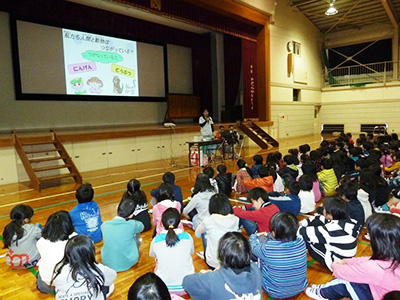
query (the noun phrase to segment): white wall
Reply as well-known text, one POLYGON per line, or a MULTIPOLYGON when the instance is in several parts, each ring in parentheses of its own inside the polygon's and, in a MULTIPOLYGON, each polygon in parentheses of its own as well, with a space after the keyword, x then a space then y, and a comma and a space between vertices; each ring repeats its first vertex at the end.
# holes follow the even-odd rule
POLYGON ((271 63, 271 118, 274 122, 274 126, 270 128, 270 132, 274 137, 279 138, 308 135, 313 133, 320 127, 315 123, 314 116, 314 105, 319 105, 321 100, 321 57, 320 42, 321 36, 317 28, 301 13, 292 11, 284 1, 279 1, 275 12, 274 23, 270 25, 271 63), (301 44, 301 57, 294 57, 294 65, 295 71, 307 72, 306 83, 295 83, 293 73, 288 77, 288 58, 287 43, 290 41, 295 41, 301 44), (293 103, 293 88, 301 89, 301 99, 300 103, 293 103))
POLYGON ((389 123, 389 132, 400 132, 400 84, 397 82, 385 86, 376 84, 356 89, 347 87, 339 88, 326 88, 322 93, 321 123, 330 124, 345 124, 345 132, 360 132, 360 124, 389 123))
MULTIPOLYGON (((166 111, 166 102, 107 102, 85 101, 15 101, 10 33, 9 18, 8 13, 0 12, 0 68, 1 72, 0 89, 0 131, 28 129, 95 126, 135 124, 144 123, 154 124, 162 122, 166 111)), ((192 89, 191 58, 191 52, 187 48, 171 46, 167 47, 170 52, 168 56, 174 63, 169 67, 170 87, 172 92, 178 92, 191 93, 192 89), (183 80, 180 85, 176 80, 183 80), (186 65, 190 62, 190 68, 186 65)))

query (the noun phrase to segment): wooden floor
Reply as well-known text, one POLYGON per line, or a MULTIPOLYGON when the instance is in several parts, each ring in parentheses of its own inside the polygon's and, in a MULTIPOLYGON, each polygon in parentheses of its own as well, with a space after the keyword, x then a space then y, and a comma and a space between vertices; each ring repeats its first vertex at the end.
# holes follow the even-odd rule
MULTIPOLYGON (((193 167, 188 167, 187 156, 175 160, 176 166, 172 167, 169 160, 152 162, 84 173, 84 182, 91 182, 95 191, 95 201, 99 204, 103 221, 112 219, 115 215, 117 205, 125 189, 127 181, 134 177, 140 180, 144 191, 149 195, 150 190, 160 185, 162 174, 167 171, 172 171, 177 179, 177 184, 181 186, 184 198, 190 196, 190 190, 193 186, 195 179, 201 168, 193 167)), ((34 208, 35 212, 33 223, 40 223, 44 225, 49 215, 60 210, 70 211, 77 203, 74 196, 77 186, 73 183, 67 181, 60 185, 44 188, 41 193, 29 188, 28 184, 16 184, 0 186, 0 227, 1 233, 9 220, 9 212, 14 205, 21 203, 27 204, 34 208)), ((37 291, 35 275, 37 268, 32 268, 28 270, 13 270, 6 265, 3 256, 0 260, 0 299, 54 299, 53 295, 44 295, 37 291)), ((129 270, 118 274, 115 284, 115 290, 110 299, 126 299, 127 292, 132 283, 141 275, 154 269, 155 265, 154 259, 148 256, 149 247, 151 240, 151 231, 142 234, 143 243, 140 249, 140 258, 138 264, 129 270)), ((309 257, 308 279, 309 283, 325 283, 333 278, 330 273, 309 257)), ((285 155, 288 149, 296 147, 300 144, 309 143, 313 149, 318 147, 322 136, 317 135, 291 139, 281 141, 279 151, 285 155)), ((365 256, 371 254, 369 243, 361 238, 362 234, 359 239, 357 256, 365 256)), ((251 159, 254 154, 261 154, 265 157, 268 151, 259 151, 261 148, 248 148, 243 151, 246 160, 251 164, 251 159)), ((196 272, 207 268, 206 264, 194 253, 193 258, 196 272)), ((195 251, 202 251, 201 239, 195 238, 193 230, 186 230, 194 237, 195 251)), ((229 172, 237 172, 236 161, 229 160, 222 163, 227 164, 229 172)), ((103 243, 99 241, 96 245, 97 260, 101 262, 100 251, 103 243)), ((295 299, 309 299, 305 294, 301 294, 295 299)), ((7 249, 0 249, 0 255, 4 255, 7 249)), ((232 195, 232 199, 237 199, 238 195, 232 195)), ((214 166, 215 167, 222 162, 218 161, 214 166)), ((263 299, 272 299, 265 295, 263 299)))

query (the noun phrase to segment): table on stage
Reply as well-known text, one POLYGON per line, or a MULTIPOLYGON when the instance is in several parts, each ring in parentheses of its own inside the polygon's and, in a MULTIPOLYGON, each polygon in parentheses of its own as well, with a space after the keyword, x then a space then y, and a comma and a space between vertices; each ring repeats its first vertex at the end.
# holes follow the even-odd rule
POLYGON ((191 141, 187 142, 187 143, 189 147, 188 155, 189 159, 189 166, 191 166, 191 148, 193 147, 197 147, 198 151, 198 156, 196 160, 197 161, 197 165, 200 166, 200 148, 204 146, 214 145, 218 145, 222 143, 223 143, 223 139, 211 139, 213 140, 205 141, 191 141))

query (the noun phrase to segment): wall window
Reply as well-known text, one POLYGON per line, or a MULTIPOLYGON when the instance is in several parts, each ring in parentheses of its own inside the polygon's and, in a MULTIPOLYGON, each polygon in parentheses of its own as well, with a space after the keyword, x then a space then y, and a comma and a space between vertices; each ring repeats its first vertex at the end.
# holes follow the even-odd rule
POLYGON ((298 102, 301 101, 301 89, 293 89, 293 100, 294 102, 298 102))

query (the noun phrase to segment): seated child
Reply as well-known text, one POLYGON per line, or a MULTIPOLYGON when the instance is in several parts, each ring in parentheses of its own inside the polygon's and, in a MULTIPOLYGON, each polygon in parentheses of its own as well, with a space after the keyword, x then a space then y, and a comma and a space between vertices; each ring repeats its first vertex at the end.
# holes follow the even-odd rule
POLYGON ((72 237, 67 243, 65 247, 65 254, 62 260, 56 265, 51 283, 55 286, 56 296, 56 300, 69 299, 75 299, 77 294, 80 299, 104 300, 114 291, 114 281, 117 275, 113 269, 96 262, 95 255, 95 246, 92 239, 88 236, 83 234, 72 237))
POLYGON ((10 213, 11 222, 6 226, 3 232, 3 238, 4 248, 8 248, 5 259, 6 264, 15 269, 23 269, 32 267, 36 265, 40 259, 40 255, 36 247, 36 243, 40 238, 42 234, 42 226, 39 224, 30 224, 34 213, 32 208, 27 205, 19 204, 12 209, 10 213))
POLYGON ((317 175, 317 170, 315 164, 312 162, 305 162, 302 166, 303 175, 307 175, 312 180, 313 184, 312 190, 314 194, 315 198, 315 202, 319 202, 321 199, 321 190, 322 188, 318 180, 317 175))
POLYGON ((217 182, 219 190, 219 192, 223 193, 229 197, 232 191, 232 182, 233 182, 231 173, 227 173, 227 168, 226 166, 221 164, 217 166, 217 170, 218 174, 215 178, 217 182))
POLYGON ((279 174, 277 173, 278 167, 278 165, 274 163, 269 163, 265 165, 269 171, 270 176, 272 176, 274 180, 273 187, 273 191, 278 192, 280 193, 284 191, 284 186, 283 181, 279 174))
MULTIPOLYGON (((153 206, 153 223, 156 227, 155 228, 155 233, 153 237, 160 234, 163 229, 166 229, 162 225, 161 219, 163 212, 169 208, 174 208, 181 212, 181 204, 177 201, 174 200, 174 196, 172 186, 166 183, 162 183, 158 188, 158 197, 157 199, 158 203, 153 206)), ((179 223, 179 228, 183 229, 183 223, 179 223)))
POLYGON ((338 184, 337 178, 334 171, 333 166, 333 164, 331 160, 325 157, 322 161, 322 171, 318 172, 317 175, 318 179, 322 186, 324 191, 325 195, 326 196, 330 197, 335 195, 335 190, 338 184))
POLYGON ((148 210, 148 206, 146 194, 140 188, 141 185, 139 181, 135 179, 133 179, 128 182, 127 187, 127 191, 123 195, 121 201, 125 199, 131 200, 134 204, 134 208, 133 215, 132 219, 139 221, 144 225, 144 231, 151 229, 151 225, 150 216, 148 210))
POLYGON ((195 272, 192 257, 191 255, 194 253, 194 244, 191 235, 178 228, 180 221, 180 215, 179 211, 173 208, 169 208, 162 214, 162 224, 165 229, 157 236, 153 239, 150 246, 149 255, 151 257, 155 257, 156 261, 156 267, 155 274, 159 276, 166 284, 170 292, 179 293, 184 292, 182 285, 183 278, 187 275, 191 274, 195 272))
POLYGON ((70 215, 75 228, 75 232, 79 234, 87 234, 92 238, 95 243, 99 242, 102 238, 102 234, 100 228, 102 221, 99 207, 97 203, 93 199, 94 195, 94 191, 91 184, 87 183, 88 184, 82 184, 77 190, 75 195, 78 202, 78 204, 70 211, 70 215))
POLYGON ((262 288, 260 271, 256 264, 251 262, 251 252, 248 240, 240 232, 227 232, 219 241, 218 253, 221 266, 219 269, 212 271, 203 271, 185 277, 183 281, 183 286, 193 300, 202 300, 217 299, 221 300, 236 299, 262 299, 262 288))
POLYGON ((38 265, 37 284, 37 289, 42 293, 47 293, 52 294, 56 292, 54 286, 49 286, 53 275, 54 268, 59 261, 64 257, 65 247, 69 239, 76 235, 69 213, 65 211, 60 211, 50 215, 43 229, 42 236, 37 242, 36 245, 38 251, 41 257, 38 265))
POLYGON ((269 201, 274 204, 279 208, 279 211, 289 212, 297 216, 300 212, 301 203, 298 195, 300 191, 300 185, 297 181, 293 181, 285 183, 285 189, 283 194, 277 192, 269 193, 269 201))
POLYGON ((256 187, 260 187, 264 189, 268 192, 272 192, 273 190, 273 185, 274 181, 273 176, 270 175, 270 173, 269 169, 265 166, 261 166, 258 171, 260 177, 252 179, 250 178, 245 178, 243 182, 244 186, 249 190, 250 190, 256 187))
POLYGON ((195 231, 196 237, 205 237, 205 263, 212 268, 218 268, 220 265, 218 259, 218 244, 220 239, 226 232, 237 231, 239 230, 239 218, 233 214, 233 210, 228 197, 224 194, 220 193, 212 196, 209 203, 209 210, 210 216, 205 217, 201 223, 197 227, 195 231))
POLYGON ((211 167, 207 167, 203 169, 203 173, 207 175, 209 178, 210 183, 216 193, 219 193, 219 189, 218 184, 216 180, 215 178, 214 180, 214 169, 211 167))
POLYGON ((389 168, 385 167, 384 170, 385 172, 390 173, 394 171, 395 170, 400 168, 400 152, 398 151, 392 154, 393 163, 391 167, 389 168))
POLYGON ((248 178, 252 179, 253 175, 250 168, 248 168, 247 164, 244 160, 240 159, 237 161, 237 165, 239 169, 239 170, 236 175, 236 180, 233 188, 234 188, 236 192, 240 193, 244 193, 248 192, 248 190, 244 185, 244 179, 248 178))
POLYGON ((278 173, 282 178, 285 184, 288 182, 295 180, 298 177, 299 173, 297 166, 298 164, 298 160, 296 156, 292 155, 288 154, 290 155, 285 155, 283 159, 285 165, 283 169, 281 169, 278 173))
POLYGON ((332 269, 332 262, 339 259, 354 257, 357 250, 357 239, 359 232, 359 225, 353 220, 348 217, 346 209, 346 203, 340 199, 336 198, 326 198, 324 204, 323 215, 318 215, 301 221, 298 233, 305 240, 309 255, 331 271, 332 269))
POLYGON ((191 199, 184 209, 183 214, 188 217, 192 215, 193 229, 196 229, 197 225, 201 223, 201 222, 205 217, 209 216, 209 203, 210 199, 215 193, 215 192, 210 183, 208 176, 204 173, 200 173, 196 178, 196 181, 193 190, 193 195, 191 199), (195 211, 195 213, 192 212, 195 211))
MULTIPOLYGON (((371 257, 358 257, 336 261, 332 265, 333 274, 336 278, 324 285, 313 285, 306 289, 306 293, 310 298, 322 300, 327 299, 339 299, 346 298, 367 300, 378 299, 387 299, 385 295, 395 290, 399 290, 400 280, 399 266, 400 262, 398 247, 400 243, 400 218, 389 214, 376 213, 367 219, 367 229, 370 236, 371 242, 372 253, 371 257)), ((398 298, 388 298, 391 299, 400 299, 398 298)))
MULTIPOLYGON (((177 201, 181 204, 181 213, 184 206, 183 203, 183 197, 181 187, 175 184, 175 177, 174 173, 170 172, 165 172, 163 176, 162 181, 164 183, 170 184, 173 190, 174 198, 177 201)), ((158 188, 154 188, 150 193, 153 198, 152 199, 150 203, 154 206, 157 202, 158 188)))
POLYGON ((307 285, 307 261, 306 246, 304 240, 296 235, 299 225, 296 217, 292 214, 285 212, 278 212, 271 218, 270 233, 259 236, 252 234, 249 239, 253 255, 259 259, 263 282, 263 290, 271 297, 280 299, 295 296, 304 290, 307 285))
MULTIPOLYGON (((342 183, 338 189, 338 195, 346 204, 346 211, 349 218, 354 219, 360 227, 360 231, 364 223, 365 219, 365 215, 364 211, 363 206, 357 196, 358 194, 358 185, 355 181, 347 180, 342 183)), ((363 201, 365 201, 371 207, 367 197, 362 197, 363 201)), ((371 208, 370 211, 371 213, 371 208)))
POLYGON ((128 300, 182 300, 184 299, 174 294, 170 294, 167 287, 160 277, 159 277, 153 273, 148 272, 137 279, 132 285, 129 290, 128 295, 128 300))
POLYGON ((140 234, 143 230, 144 226, 142 222, 133 219, 136 205, 135 202, 128 198, 123 198, 117 208, 117 216, 113 219, 105 222, 100 226, 103 234, 103 240, 104 244, 101 250, 101 257, 104 264, 117 272, 125 271, 129 269, 138 262, 139 256, 138 248, 140 244, 140 234))
POLYGON ((258 178, 259 176, 258 172, 260 168, 263 164, 263 158, 262 156, 257 154, 258 155, 254 155, 253 158, 254 165, 252 165, 251 169, 254 178, 258 178))
POLYGON ((275 213, 279 212, 279 208, 275 205, 269 202, 268 193, 264 189, 260 188, 254 188, 248 193, 247 200, 253 204, 240 207, 234 207, 233 210, 235 215, 240 218, 240 223, 244 228, 249 235, 258 232, 270 232, 270 219, 275 213))
POLYGON ((307 175, 303 175, 299 178, 299 182, 301 189, 298 195, 300 199, 301 204, 300 213, 306 214, 311 212, 315 210, 315 196, 313 190, 313 182, 311 178, 307 175))

